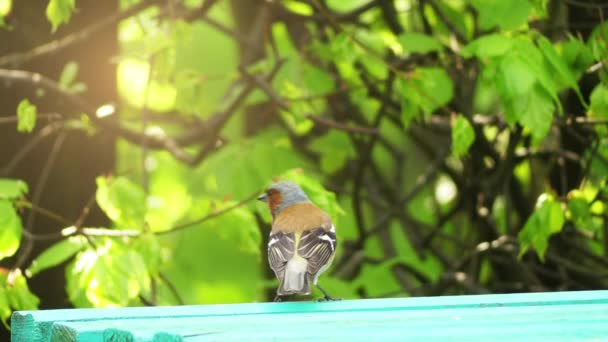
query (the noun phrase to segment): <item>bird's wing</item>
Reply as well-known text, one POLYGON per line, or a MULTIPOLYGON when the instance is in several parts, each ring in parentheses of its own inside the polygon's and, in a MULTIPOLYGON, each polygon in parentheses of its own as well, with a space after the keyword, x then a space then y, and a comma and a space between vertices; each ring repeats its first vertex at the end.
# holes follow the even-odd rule
POLYGON ((303 232, 298 243, 298 254, 308 260, 308 273, 313 276, 314 276, 331 262, 336 249, 337 244, 335 230, 332 224, 332 228, 328 231, 321 227, 303 232))
POLYGON ((277 232, 271 233, 268 245, 268 258, 270 266, 278 277, 282 280, 285 270, 286 264, 293 256, 295 249, 295 233, 284 233, 279 231, 277 232))

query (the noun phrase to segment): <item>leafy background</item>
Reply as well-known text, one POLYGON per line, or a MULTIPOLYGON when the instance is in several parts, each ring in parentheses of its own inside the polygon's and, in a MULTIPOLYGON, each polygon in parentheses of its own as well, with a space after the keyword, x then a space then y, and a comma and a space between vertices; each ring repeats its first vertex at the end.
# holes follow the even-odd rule
POLYGON ((224 0, 18 1, 0 0, 0 131, 0 317, 7 328, 12 310, 65 307, 97 307, 269 301, 277 284, 266 264, 265 245, 271 220, 266 208, 252 199, 275 179, 295 180, 334 218, 340 240, 336 262, 321 282, 329 292, 343 298, 355 298, 593 289, 608 287, 608 234, 606 181, 608 174, 608 27, 603 20, 607 6, 601 1, 559 0, 351 0, 228 1, 224 0))

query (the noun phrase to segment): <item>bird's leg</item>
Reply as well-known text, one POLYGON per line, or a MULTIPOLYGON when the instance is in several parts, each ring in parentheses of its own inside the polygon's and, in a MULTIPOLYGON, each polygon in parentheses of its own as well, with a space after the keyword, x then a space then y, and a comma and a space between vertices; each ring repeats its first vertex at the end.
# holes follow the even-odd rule
POLYGON ((319 286, 320 285, 315 284, 316 287, 323 293, 324 297, 325 298, 320 298, 319 301, 333 301, 342 300, 339 298, 334 298, 327 293, 324 289, 319 286))
POLYGON ((281 302, 282 300, 281 296, 277 294, 274 299, 273 301, 276 302, 281 302))

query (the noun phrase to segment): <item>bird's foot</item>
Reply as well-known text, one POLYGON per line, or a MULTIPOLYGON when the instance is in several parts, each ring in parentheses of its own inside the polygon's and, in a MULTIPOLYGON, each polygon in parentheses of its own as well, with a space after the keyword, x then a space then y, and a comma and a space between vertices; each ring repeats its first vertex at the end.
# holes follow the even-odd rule
POLYGON ((320 298, 319 298, 315 301, 320 302, 338 301, 344 300, 341 298, 336 298, 329 296, 325 296, 320 298))
POLYGON ((281 296, 277 295, 276 295, 273 301, 276 302, 281 302, 282 300, 281 296))

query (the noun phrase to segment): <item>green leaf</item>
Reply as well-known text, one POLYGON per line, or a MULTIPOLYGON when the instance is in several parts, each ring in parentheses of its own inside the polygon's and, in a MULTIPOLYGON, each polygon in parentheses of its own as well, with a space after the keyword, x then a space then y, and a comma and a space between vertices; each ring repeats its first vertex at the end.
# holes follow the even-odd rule
POLYGON ((529 92, 532 88, 534 86, 535 80, 534 74, 527 63, 517 54, 508 54, 501 59, 498 68, 498 73, 496 77, 496 85, 499 92, 503 97, 505 99, 509 101, 529 92))
POLYGON ((581 101, 581 103, 585 104, 585 102, 578 86, 577 81, 570 69, 562 57, 558 55, 553 46, 549 40, 543 36, 539 36, 538 40, 538 44, 541 51, 549 63, 555 71, 558 77, 568 86, 573 89, 578 96, 581 101))
POLYGON ((335 90, 334 81, 331 75, 326 71, 312 64, 308 63, 304 63, 302 66, 302 70, 303 74, 302 76, 304 85, 306 86, 308 93, 307 95, 311 95, 324 94, 335 90))
POLYGON ((552 98, 546 90, 548 88, 541 86, 540 78, 536 77, 540 71, 532 68, 530 62, 532 57, 523 57, 518 53, 510 53, 501 58, 498 66, 496 78, 496 86, 497 90, 505 109, 505 118, 509 124, 514 125, 517 121, 525 127, 529 128, 536 143, 546 136, 551 126, 555 105, 552 98))
POLYGON ((518 28, 527 22, 530 13, 533 8, 527 0, 468 0, 479 13, 479 25, 482 30, 489 30, 496 26, 504 30, 513 30, 518 28))
POLYGON ((75 9, 75 0, 49 0, 46 10, 46 15, 48 19, 51 23, 53 32, 55 32, 59 25, 63 23, 68 23, 72 14, 75 9))
POLYGON ((412 120, 420 116, 420 110, 426 118, 437 109, 450 102, 453 96, 453 84, 446 71, 441 68, 430 67, 428 68, 419 68, 409 77, 401 82, 402 92, 402 120, 407 127, 412 120))
POLYGON ((78 63, 71 61, 64 66, 64 67, 60 76, 59 80, 59 84, 63 87, 67 89, 70 88, 70 87, 75 80, 79 69, 78 63))
POLYGON ((60 241, 48 248, 32 261, 32 263, 25 272, 28 277, 32 277, 42 271, 60 264, 67 260, 86 246, 87 242, 86 238, 83 236, 73 236, 60 241))
POLYGON ((0 199, 15 199, 23 196, 28 192, 28 188, 27 183, 20 180, 14 179, 0 178, 0 199))
POLYGON ((554 234, 560 232, 565 220, 564 213, 560 202, 556 201, 547 194, 544 194, 539 197, 536 210, 528 219, 523 228, 517 236, 521 246, 520 257, 530 248, 534 249, 541 260, 544 262, 544 258, 548 245, 549 238, 554 234))
POLYGON ((501 56, 510 51, 514 43, 512 38, 498 33, 485 35, 471 42, 460 51, 464 58, 468 58, 475 56, 481 59, 486 59, 501 56))
POLYGON ((18 121, 18 125, 17 130, 20 132, 31 132, 34 128, 36 123, 37 113, 37 107, 30 103, 28 99, 23 99, 19 104, 17 110, 18 121))
POLYGON ((37 310, 40 300, 36 295, 32 293, 28 286, 26 278, 19 272, 15 278, 12 285, 7 286, 7 294, 11 307, 15 310, 37 310))
POLYGON ((458 115, 457 119, 452 121, 452 154, 457 158, 458 158, 468 153, 470 147, 475 139, 475 132, 472 126, 466 118, 462 115, 458 115))
POLYGON ((13 206, 8 200, 0 199, 0 260, 15 254, 19 247, 21 239, 22 229, 22 225, 21 220, 13 206))
POLYGON ((529 128, 530 130, 535 144, 537 144, 546 136, 549 131, 553 121, 553 115, 555 108, 555 106, 552 100, 540 86, 536 86, 534 89, 524 96, 520 98, 521 110, 521 115, 519 122, 525 127, 529 128))
POLYGON ((599 83, 593 90, 590 96, 590 115, 601 118, 608 118, 608 85, 601 83, 599 83))
MULTIPOLYGON (((290 129, 299 135, 303 135, 309 132, 314 126, 313 122, 305 116, 313 114, 318 111, 314 104, 322 105, 321 101, 294 101, 290 103, 289 110, 282 110, 280 113, 284 121, 290 129)), ((287 98, 300 98, 308 96, 307 90, 294 84, 293 82, 286 81, 280 86, 281 92, 280 90, 281 95, 287 98)))
POLYGON ((593 231, 597 230, 601 225, 594 224, 590 208, 589 202, 583 192, 579 190, 575 190, 568 193, 567 212, 567 217, 574 223, 576 227, 593 231))
POLYGON ((590 48, 582 41, 576 37, 571 37, 561 45, 561 56, 568 66, 576 79, 580 78, 594 63, 594 59, 590 48))
POLYGON ((412 32, 407 32, 399 35, 398 39, 401 45, 405 51, 412 53, 421 53, 423 54, 435 51, 439 51, 443 48, 441 44, 437 39, 432 36, 420 33, 412 32))
POLYGON ((530 2, 532 6, 534 11, 532 15, 538 20, 539 19, 543 19, 547 17, 547 7, 549 0, 530 0, 530 2))
POLYGON ((536 45, 528 38, 522 38, 517 40, 513 48, 513 53, 527 65, 530 73, 560 107, 560 100, 558 97, 558 88, 556 84, 554 74, 556 73, 548 67, 548 64, 542 53, 536 45))
POLYGON ((608 54, 608 42, 605 37, 608 37, 608 23, 604 22, 596 27, 591 34, 588 39, 587 43, 596 61, 604 61, 604 60, 608 54))
POLYGON ((125 177, 107 178, 97 177, 97 186, 96 199, 98 204, 108 217, 122 228, 135 229, 143 229, 144 219, 146 211, 146 198, 143 189, 125 177))
MULTIPOLYGON (((9 329, 8 321, 11 316, 12 311, 10 305, 7 292, 8 292, 3 282, 0 282, 0 319, 7 330, 9 329)), ((6 278, 6 276, 3 277, 6 278)))
POLYGON ((332 130, 325 135, 313 141, 310 146, 311 149, 319 154, 321 158, 320 165, 323 172, 331 174, 339 170, 344 166, 348 159, 356 156, 355 150, 348 136, 344 131, 332 130))
POLYGON ((496 88, 505 109, 505 119, 510 125, 514 125, 520 118, 522 114, 521 96, 526 94, 534 86, 535 80, 528 65, 520 58, 514 54, 508 54, 498 61, 497 72, 495 78, 495 82, 496 88))
MULTIPOLYGON (((78 73, 79 67, 78 63, 73 61, 69 61, 64 67, 60 76, 59 81, 60 86, 68 91, 76 85, 73 84, 76 79, 78 73)), ((83 84, 79 84, 81 88, 83 84)))
POLYGON ((159 237, 151 232, 150 233, 142 234, 138 239, 134 241, 133 248, 140 253, 151 275, 158 275, 160 268, 163 264, 162 252, 163 252, 159 237))

